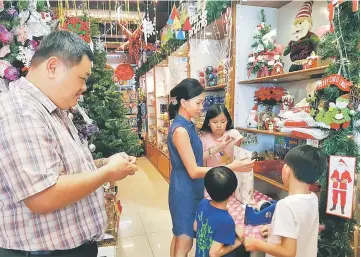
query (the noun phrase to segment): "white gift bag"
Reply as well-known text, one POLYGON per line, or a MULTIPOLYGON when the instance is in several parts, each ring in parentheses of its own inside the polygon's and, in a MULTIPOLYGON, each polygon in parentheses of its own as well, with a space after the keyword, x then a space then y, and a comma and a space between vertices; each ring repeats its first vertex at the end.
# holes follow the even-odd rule
MULTIPOLYGON (((235 192, 235 198, 239 201, 244 204, 249 204, 253 203, 253 198, 254 180, 253 169, 247 172, 235 172, 236 176, 237 176, 238 184, 237 188, 235 192)), ((244 160, 246 161, 250 161, 252 156, 252 152, 237 146, 234 146, 234 159, 244 160)))

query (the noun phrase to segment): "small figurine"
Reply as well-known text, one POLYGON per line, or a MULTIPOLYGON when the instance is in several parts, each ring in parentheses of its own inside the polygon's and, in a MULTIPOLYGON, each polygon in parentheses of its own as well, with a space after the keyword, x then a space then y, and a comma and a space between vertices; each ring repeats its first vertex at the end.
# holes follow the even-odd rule
POLYGON ((259 102, 255 101, 255 104, 252 110, 250 111, 249 116, 246 122, 247 123, 247 127, 252 128, 257 128, 258 124, 257 109, 258 111, 258 103, 259 102))
POLYGON ((349 127, 351 120, 351 116, 355 114, 355 111, 348 108, 349 102, 349 96, 350 95, 346 94, 341 96, 336 99, 336 107, 338 110, 338 112, 333 119, 333 123, 331 123, 331 128, 337 130, 341 128, 341 126, 345 129, 349 127))
POLYGON ((283 96, 282 97, 282 110, 290 110, 294 105, 294 97, 287 91, 285 95, 283 96))

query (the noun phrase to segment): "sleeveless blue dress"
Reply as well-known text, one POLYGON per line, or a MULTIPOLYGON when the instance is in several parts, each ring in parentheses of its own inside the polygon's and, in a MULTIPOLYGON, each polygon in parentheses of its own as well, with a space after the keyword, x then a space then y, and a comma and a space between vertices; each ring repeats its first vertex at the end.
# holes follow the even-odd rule
POLYGON ((204 179, 191 179, 189 175, 173 142, 173 134, 176 128, 181 127, 185 128, 189 135, 192 148, 198 166, 203 166, 203 150, 202 143, 196 131, 194 123, 190 122, 181 115, 177 115, 174 120, 170 128, 170 132, 168 135, 168 145, 172 167, 170 179, 169 196, 169 207, 172 219, 173 229, 173 233, 175 236, 186 235, 194 239, 196 235, 193 229, 193 225, 195 216, 199 202, 204 198, 204 179))

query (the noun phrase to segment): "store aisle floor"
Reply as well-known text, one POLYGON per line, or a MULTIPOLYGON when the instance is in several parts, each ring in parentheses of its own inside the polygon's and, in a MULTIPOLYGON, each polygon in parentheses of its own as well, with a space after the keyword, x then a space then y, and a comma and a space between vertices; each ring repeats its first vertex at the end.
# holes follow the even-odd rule
POLYGON ((116 252, 116 257, 169 257, 169 249, 172 236, 171 227, 171 219, 168 206, 168 191, 169 185, 149 161, 145 157, 141 157, 138 160, 139 171, 133 176, 129 177, 122 181, 118 182, 118 192, 123 208, 122 214, 119 227, 119 243, 116 252))

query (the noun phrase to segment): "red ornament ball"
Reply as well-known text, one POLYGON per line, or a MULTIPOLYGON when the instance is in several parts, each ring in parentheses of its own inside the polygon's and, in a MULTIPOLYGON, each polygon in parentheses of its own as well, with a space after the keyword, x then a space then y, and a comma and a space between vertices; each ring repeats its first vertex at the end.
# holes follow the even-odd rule
POLYGON ((130 64, 126 63, 120 63, 115 69, 114 73, 118 80, 129 80, 133 78, 134 76, 134 70, 132 66, 130 64))

